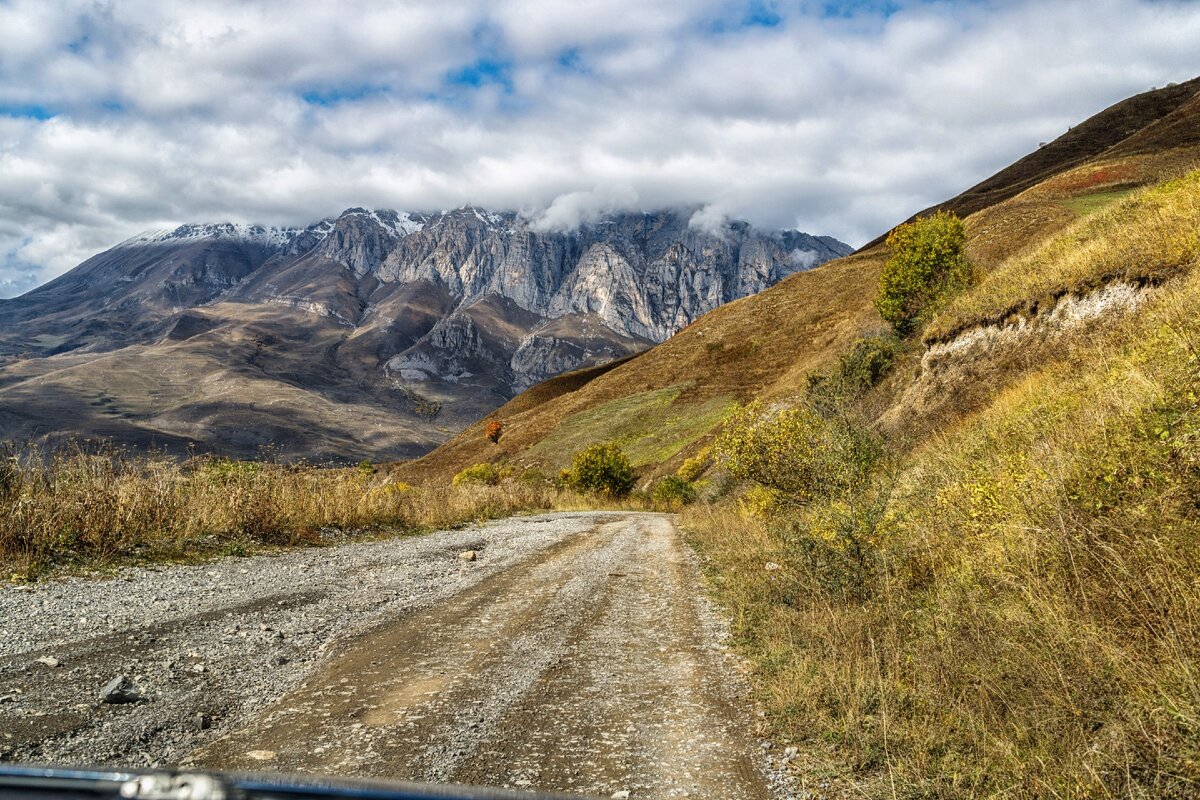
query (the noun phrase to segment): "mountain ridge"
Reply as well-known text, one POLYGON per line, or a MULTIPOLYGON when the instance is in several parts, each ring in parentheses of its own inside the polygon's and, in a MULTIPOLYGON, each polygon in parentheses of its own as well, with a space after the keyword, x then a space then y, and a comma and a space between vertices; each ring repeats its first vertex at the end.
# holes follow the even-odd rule
MULTIPOLYGON (((38 289, 0 304, 0 430, 5 438, 105 435, 128 443, 232 442, 231 455, 251 455, 268 437, 248 434, 245 426, 264 431, 286 456, 394 458, 418 454, 528 386, 566 370, 603 363, 653 346, 712 308, 772 285, 781 279, 851 250, 836 240, 793 231, 762 231, 732 220, 716 235, 689 225, 691 211, 616 212, 568 231, 543 231, 527 216, 466 206, 448 211, 424 213, 353 207, 303 228, 222 223, 190 224, 133 236, 38 289), (229 382, 215 399, 192 387, 166 381, 158 397, 122 404, 142 390, 115 384, 86 363, 103 356, 112 375, 143 371, 168 355, 204 375, 225 373, 229 382), (366 402, 384 430, 391 414, 397 433, 377 441, 356 432, 346 409, 334 410, 338 444, 323 443, 322 424, 309 431, 278 416, 304 417, 299 408, 271 410, 271 383, 301 406, 366 402), (52 385, 61 409, 36 422, 23 406, 45 397, 52 385), (222 408, 241 409, 223 420, 222 408)), ((166 363, 150 368, 154 376, 170 372, 166 363)))

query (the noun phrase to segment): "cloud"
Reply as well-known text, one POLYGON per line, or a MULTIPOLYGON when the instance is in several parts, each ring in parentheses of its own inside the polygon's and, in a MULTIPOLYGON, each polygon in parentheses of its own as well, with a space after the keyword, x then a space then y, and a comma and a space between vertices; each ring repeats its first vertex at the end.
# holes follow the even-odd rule
POLYGON ((788 260, 791 265, 799 269, 806 269, 812 266, 816 261, 819 254, 815 251, 796 248, 789 253, 788 260))
POLYGON ((1200 4, 1162 0, 847 3, 708 0, 653 4, 624 0, 367 1, 122 0, 118 2, 9 0, 0 9, 0 296, 25 290, 137 231, 197 220, 305 224, 352 205, 427 210, 474 204, 520 210, 545 227, 569 227, 613 207, 701 206, 696 225, 719 226, 724 217, 741 217, 766 227, 794 227, 860 244, 922 207, 953 195, 1113 102, 1153 86, 1194 77, 1200 29, 1200 4))
POLYGON ((728 228, 729 216, 720 204, 711 204, 703 207, 695 212, 689 219, 689 227, 719 238, 724 238, 728 228))
POLYGON ((543 211, 531 214, 533 220, 530 227, 539 231, 552 231, 571 230, 583 223, 591 222, 614 210, 636 207, 637 201, 637 193, 631 186, 611 186, 588 191, 570 192, 556 196, 543 211))

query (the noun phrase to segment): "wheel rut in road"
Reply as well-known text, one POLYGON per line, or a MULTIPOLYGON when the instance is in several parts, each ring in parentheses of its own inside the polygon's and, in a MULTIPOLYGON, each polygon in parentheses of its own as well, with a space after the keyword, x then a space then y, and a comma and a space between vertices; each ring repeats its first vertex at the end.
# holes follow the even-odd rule
POLYGON ((732 686, 730 659, 718 644, 717 623, 703 598, 698 568, 668 516, 631 514, 578 533, 430 608, 382 624, 348 640, 305 682, 237 729, 194 753, 194 763, 222 769, 294 771, 500 786, 600 795, 629 790, 631 797, 766 798, 772 795, 751 730, 751 714, 732 686))

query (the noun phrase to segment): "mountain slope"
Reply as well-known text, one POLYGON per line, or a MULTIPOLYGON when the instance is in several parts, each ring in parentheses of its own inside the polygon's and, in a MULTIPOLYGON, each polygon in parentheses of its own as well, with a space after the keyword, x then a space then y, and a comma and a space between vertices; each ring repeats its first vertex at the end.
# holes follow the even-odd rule
MULTIPOLYGON (((579 375, 571 391, 553 392, 563 379, 533 390, 538 402, 520 396, 420 460, 397 467, 406 480, 442 481, 476 461, 500 461, 552 469, 564 466, 578 437, 565 435, 574 427, 585 426, 592 441, 615 439, 628 443, 668 427, 661 446, 634 459, 645 474, 667 472, 700 446, 722 417, 706 404, 718 397, 729 402, 793 397, 804 391, 809 373, 825 368, 857 338, 883 326, 872 306, 878 272, 886 256, 881 239, 856 254, 791 277, 769 290, 710 312, 661 345, 587 381, 579 375), (647 421, 637 431, 622 423, 634 396, 643 399, 633 410, 647 421), (708 427, 671 427, 667 422, 707 413, 708 427), (493 420, 503 423, 505 432, 497 446, 483 436, 484 427, 493 420)), ((1193 125, 1200 79, 1140 95, 1112 107, 943 206, 965 213, 971 259, 984 271, 996 269, 1009 258, 1137 187, 1150 185, 1187 170, 1200 156, 1193 125)), ((921 436, 982 403, 1005 385, 967 383, 975 387, 973 395, 894 425, 896 435, 921 436)))
POLYGON ((714 234, 693 228, 687 211, 614 214, 573 231, 545 231, 515 213, 495 213, 469 207, 430 215, 353 209, 304 229, 270 229, 257 226, 194 225, 136 236, 23 297, 0 302, 0 436, 7 438, 84 435, 177 449, 191 442, 245 456, 270 443, 287 456, 350 459, 416 456, 534 383, 566 370, 602 363, 646 349, 720 304, 766 288, 785 276, 850 251, 838 241, 792 231, 762 232, 736 220, 714 234))

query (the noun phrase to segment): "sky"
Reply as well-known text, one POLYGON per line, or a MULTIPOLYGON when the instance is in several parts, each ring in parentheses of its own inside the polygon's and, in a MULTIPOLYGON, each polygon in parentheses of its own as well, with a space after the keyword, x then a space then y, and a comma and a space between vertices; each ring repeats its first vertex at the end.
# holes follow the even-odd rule
POLYGON ((0 0, 0 297, 19 295, 137 232, 197 221, 305 225, 353 206, 435 211, 467 204, 523 212, 544 228, 569 228, 608 210, 700 206, 694 224, 719 226, 728 217, 835 237, 859 246, 915 212, 960 192, 1092 114, 1134 93, 1200 75, 1200 3, 1168 0, 982 0, 978 2, 754 0, 280 0, 0 0))

